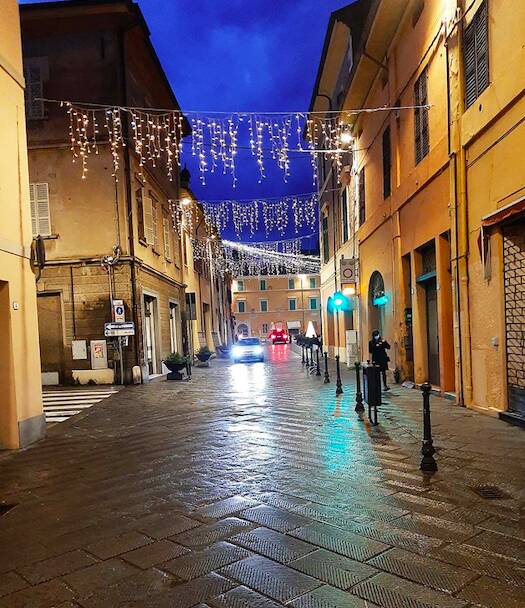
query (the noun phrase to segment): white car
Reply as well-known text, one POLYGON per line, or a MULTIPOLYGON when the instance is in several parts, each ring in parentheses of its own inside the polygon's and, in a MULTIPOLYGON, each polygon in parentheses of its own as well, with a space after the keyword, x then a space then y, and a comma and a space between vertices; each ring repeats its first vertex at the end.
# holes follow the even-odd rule
POLYGON ((258 337, 252 337, 248 338, 244 338, 234 345, 231 350, 231 357, 233 362, 235 363, 243 361, 257 361, 261 362, 264 361, 264 350, 260 340, 258 337))

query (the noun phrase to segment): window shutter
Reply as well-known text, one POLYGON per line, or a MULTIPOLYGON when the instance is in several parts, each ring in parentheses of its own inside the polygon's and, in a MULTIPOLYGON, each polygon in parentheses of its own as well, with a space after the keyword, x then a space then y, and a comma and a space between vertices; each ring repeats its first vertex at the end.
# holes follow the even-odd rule
MULTIPOLYGON (((416 166, 429 152, 429 130, 428 109, 422 108, 415 108, 414 113, 415 119, 414 123, 415 133, 415 158, 416 166)), ((427 68, 425 68, 415 83, 414 88, 414 101, 416 106, 423 106, 428 104, 427 86, 428 72, 427 68)))
POLYGON ((158 245, 159 247, 158 238, 158 230, 157 201, 154 199, 152 199, 152 221, 153 243, 153 249, 158 252, 158 245))
POLYGON ((464 60, 465 82, 465 104, 467 108, 473 104, 477 97, 476 76, 476 63, 475 40, 475 25, 473 21, 465 30, 464 35, 464 60))
POLYGON ((144 219, 144 223, 146 243, 149 245, 154 245, 153 217, 153 201, 151 197, 143 196, 144 219))
POLYGON ((25 101, 26 115, 28 119, 40 119, 44 118, 44 102, 38 98, 43 98, 43 89, 41 67, 34 63, 29 63, 24 66, 24 75, 26 87, 25 90, 25 101))
POLYGON ((38 222, 36 202, 35 188, 35 184, 29 184, 30 202, 31 215, 32 229, 32 236, 34 237, 38 236, 38 222))
POLYGON ((33 236, 49 236, 51 233, 49 203, 49 198, 48 183, 32 183, 30 186, 30 199, 32 228, 33 236))
POLYGON ((391 150, 390 129, 388 126, 383 133, 382 139, 383 173, 383 192, 384 198, 390 197, 391 191, 391 150))
POLYGON ((361 226, 366 220, 366 202, 365 197, 366 199, 365 176, 365 170, 366 169, 362 168, 359 174, 359 222, 361 226))
POLYGON ((465 102, 466 108, 470 107, 481 94, 490 84, 489 72, 488 25, 488 18, 487 3, 483 2, 470 23, 464 30, 464 61, 465 83, 465 102))
POLYGON ((170 229, 170 223, 168 218, 163 218, 163 225, 164 247, 164 252, 165 258, 169 260, 171 257, 171 243, 170 236, 171 238, 170 229))

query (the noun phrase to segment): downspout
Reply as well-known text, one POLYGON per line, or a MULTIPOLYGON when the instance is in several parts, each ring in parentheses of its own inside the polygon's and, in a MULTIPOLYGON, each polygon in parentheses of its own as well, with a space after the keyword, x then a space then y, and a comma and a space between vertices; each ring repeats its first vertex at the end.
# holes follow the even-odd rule
MULTIPOLYGON (((138 332, 139 325, 138 321, 137 286, 135 270, 135 256, 132 200, 131 177, 131 169, 129 139, 129 128, 127 116, 122 122, 122 133, 123 139, 126 143, 126 147, 123 151, 124 157, 125 190, 128 236, 130 263, 131 296, 132 300, 132 316, 135 327, 134 346, 135 361, 136 365, 140 366, 140 354, 138 332)), ((127 105, 127 83, 125 63, 126 52, 125 35, 128 30, 124 29, 119 32, 120 63, 121 89, 121 97, 123 105, 127 105)))

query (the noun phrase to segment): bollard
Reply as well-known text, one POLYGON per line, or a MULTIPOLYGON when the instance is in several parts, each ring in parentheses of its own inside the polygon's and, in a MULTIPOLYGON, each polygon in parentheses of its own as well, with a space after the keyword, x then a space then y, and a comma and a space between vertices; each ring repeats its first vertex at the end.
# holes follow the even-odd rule
POLYGON ((324 351, 324 383, 330 383, 330 379, 328 369, 328 353, 324 351))
POLYGON ((336 358, 336 379, 337 377, 336 386, 336 396, 337 396, 343 393, 343 391, 340 372, 340 359, 339 355, 336 355, 335 360, 336 358))
POLYGON ((302 351, 302 363, 304 366, 305 362, 305 348, 304 344, 301 345, 302 351))
POLYGON ((361 390, 361 381, 360 372, 361 366, 359 361, 355 361, 356 381, 356 400, 355 413, 363 413, 365 409, 363 405, 363 398, 361 390))
POLYGON ((423 471, 435 472, 438 469, 437 464, 433 456, 435 453, 435 449, 433 445, 431 426, 430 405, 430 397, 431 387, 430 383, 426 382, 421 386, 423 397, 423 437, 421 453, 422 453, 422 458, 420 468, 423 471))
POLYGON ((187 379, 190 380, 191 380, 192 377, 191 372, 191 362, 188 360, 186 364, 187 379))
POLYGON ((310 363, 309 358, 309 349, 307 344, 305 348, 306 357, 305 361, 307 366, 309 366, 310 363))
POLYGON ((316 349, 316 376, 321 376, 320 364, 319 351, 320 350, 318 346, 316 349))
POLYGON ((363 399, 368 405, 368 416, 372 426, 378 426, 378 413, 377 409, 381 404, 381 372, 379 366, 367 364, 363 366, 363 399))

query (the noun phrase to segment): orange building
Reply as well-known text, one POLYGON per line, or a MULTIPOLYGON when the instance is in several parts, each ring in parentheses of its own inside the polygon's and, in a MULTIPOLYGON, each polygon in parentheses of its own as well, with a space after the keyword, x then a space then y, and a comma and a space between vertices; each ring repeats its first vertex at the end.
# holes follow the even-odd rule
POLYGON ((339 263, 341 257, 359 259, 359 280, 353 320, 359 330, 360 358, 367 359, 367 342, 373 329, 379 329, 392 344, 391 366, 398 369, 401 377, 419 383, 429 380, 441 393, 452 393, 457 402, 493 415, 507 411, 506 418, 525 421, 525 321, 521 305, 525 250, 523 217, 525 190, 523 155, 516 153, 525 143, 524 121, 525 58, 517 41, 525 40, 525 4, 517 0, 441 0, 360 0, 332 14, 312 98, 311 111, 338 110, 353 138, 342 173, 328 163, 323 167, 321 236, 323 255, 322 294, 340 286, 339 263), (355 110, 385 107, 391 109, 369 112, 355 110), (331 184, 340 184, 340 191, 331 195, 331 184))
POLYGON ((233 282, 233 292, 232 311, 235 318, 235 331, 236 335, 267 337, 273 327, 279 324, 288 329, 291 335, 306 331, 311 321, 318 335, 321 331, 319 275, 291 275, 283 276, 267 275, 258 277, 248 276, 236 278, 233 282))

